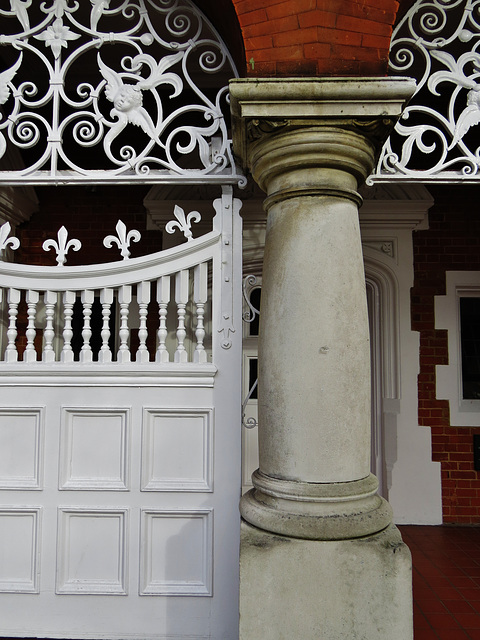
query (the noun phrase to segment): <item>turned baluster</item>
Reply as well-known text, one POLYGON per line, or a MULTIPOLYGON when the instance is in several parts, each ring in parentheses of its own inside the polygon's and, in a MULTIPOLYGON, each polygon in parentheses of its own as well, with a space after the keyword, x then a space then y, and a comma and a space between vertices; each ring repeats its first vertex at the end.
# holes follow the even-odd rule
POLYGON ((157 281, 157 302, 159 306, 159 327, 157 335, 158 335, 158 346, 155 359, 157 363, 169 362, 169 354, 166 345, 166 341, 168 333, 166 324, 167 320, 167 309, 170 298, 170 276, 162 276, 157 281))
POLYGON ((205 305, 207 301, 208 292, 207 279, 207 263, 198 264, 194 269, 194 300, 197 320, 195 332, 196 338, 196 346, 194 354, 194 362, 199 363, 203 363, 207 362, 207 354, 204 347, 204 339, 205 335, 204 322, 205 305))
POLYGON ((57 301, 57 293, 53 291, 46 291, 44 294, 44 299, 46 319, 46 325, 44 331, 44 341, 42 359, 43 362, 50 363, 55 362, 55 352, 53 346, 53 341, 55 336, 54 325, 55 306, 57 301))
POLYGON ((72 324, 73 310, 76 299, 76 293, 72 291, 65 291, 63 294, 64 316, 63 339, 63 346, 61 354, 61 362, 69 363, 74 361, 74 354, 71 344, 73 336, 72 324))
POLYGON ((34 342, 36 335, 35 319, 36 317, 37 305, 39 301, 39 292, 30 290, 26 291, 27 313, 27 324, 26 335, 27 343, 23 357, 24 362, 35 362, 37 359, 37 354, 35 349, 34 342))
POLYGON ((184 363, 188 361, 188 355, 184 344, 186 335, 185 323, 186 307, 188 300, 189 276, 188 270, 182 270, 176 274, 175 283, 175 300, 177 305, 178 323, 176 335, 177 337, 177 347, 174 356, 174 361, 177 363, 184 363))
POLYGON ((109 343, 111 333, 110 330, 110 326, 111 306, 113 302, 113 289, 102 289, 100 293, 100 302, 102 306, 102 328, 101 332, 102 344, 98 357, 99 362, 104 363, 110 363, 112 360, 112 354, 109 343))
POLYGON ((119 332, 120 344, 117 356, 118 363, 128 363, 131 359, 130 351, 128 343, 129 337, 128 319, 129 315, 129 306, 132 300, 132 287, 129 285, 124 285, 119 288, 118 293, 118 298, 120 309, 120 327, 119 332))
POLYGON ((83 327, 82 332, 83 344, 80 353, 80 362, 85 363, 93 362, 93 354, 90 343, 92 332, 90 322, 91 321, 92 307, 94 300, 94 291, 90 290, 84 290, 81 294, 81 299, 83 307, 83 327))
POLYGON ((139 347, 136 356, 136 361, 142 363, 149 362, 149 353, 146 345, 146 341, 148 336, 147 325, 147 321, 148 305, 150 301, 150 282, 142 282, 137 285, 137 302, 139 306, 139 329, 138 333, 139 341, 139 347))
POLYGON ((5 361, 9 363, 18 361, 18 354, 15 342, 17 337, 17 326, 16 324, 18 312, 18 307, 21 297, 21 293, 19 290, 10 288, 7 295, 8 309, 9 323, 7 333, 8 342, 5 354, 5 361))

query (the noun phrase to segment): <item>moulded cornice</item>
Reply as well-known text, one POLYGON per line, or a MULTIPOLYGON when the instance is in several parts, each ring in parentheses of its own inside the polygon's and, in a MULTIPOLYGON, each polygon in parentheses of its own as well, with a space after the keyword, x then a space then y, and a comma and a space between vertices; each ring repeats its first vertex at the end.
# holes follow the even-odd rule
POLYGON ((359 211, 361 229, 381 228, 410 229, 426 229, 428 225, 428 212, 434 203, 434 199, 424 186, 418 184, 414 185, 382 184, 361 191, 364 198, 363 204, 359 211))

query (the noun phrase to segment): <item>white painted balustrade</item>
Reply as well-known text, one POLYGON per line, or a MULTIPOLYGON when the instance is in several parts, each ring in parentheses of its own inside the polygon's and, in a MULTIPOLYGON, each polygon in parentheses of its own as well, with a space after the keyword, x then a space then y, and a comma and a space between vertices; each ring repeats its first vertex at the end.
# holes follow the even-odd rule
MULTIPOLYGON (((44 249, 56 248, 58 267, 34 267, 0 262, 1 344, 0 363, 77 363, 81 365, 96 362, 102 364, 155 363, 204 363, 208 362, 207 345, 211 346, 213 256, 218 250, 220 236, 217 230, 200 239, 170 250, 132 260, 122 253, 123 261, 90 267, 64 267, 69 248, 81 249, 79 240, 68 240, 68 233, 63 226, 58 233, 58 241, 49 240, 44 243, 44 249)), ((7 223, 2 229, 3 244, 18 248, 18 240, 9 237, 10 227, 7 223)), ((112 246, 114 237, 109 235, 105 241, 106 246, 112 246)))
POLYGON ((197 211, 186 216, 180 207, 175 206, 175 216, 186 220, 179 227, 188 241, 184 244, 146 256, 130 259, 128 245, 131 239, 138 241, 141 235, 135 230, 127 232, 125 225, 119 220, 116 229, 118 236, 107 236, 103 243, 107 248, 117 245, 123 259, 111 263, 72 267, 66 265, 69 250, 79 251, 82 245, 78 239, 70 239, 64 226, 58 231, 57 240, 47 239, 43 245, 45 252, 53 248, 57 254, 57 267, 30 266, 2 261, 6 247, 16 251, 19 245, 17 238, 10 237, 11 229, 8 222, 0 228, 0 364, 91 365, 137 365, 160 364, 183 365, 190 363, 201 365, 211 362, 216 344, 228 351, 234 333, 232 281, 233 275, 232 216, 238 216, 240 202, 232 198, 232 188, 224 185, 221 197, 212 202, 216 213, 212 231, 195 240, 191 235, 191 222, 201 219, 197 211))
POLYGON ((190 268, 133 284, 101 288, 40 289, 9 287, 0 287, 3 309, 4 343, 0 361, 8 363, 18 362, 73 363, 85 364, 97 361, 103 364, 115 362, 124 364, 134 362, 145 364, 149 362, 166 363, 208 362, 205 342, 211 343, 211 335, 206 333, 205 316, 210 314, 210 300, 208 296, 208 261, 190 268))

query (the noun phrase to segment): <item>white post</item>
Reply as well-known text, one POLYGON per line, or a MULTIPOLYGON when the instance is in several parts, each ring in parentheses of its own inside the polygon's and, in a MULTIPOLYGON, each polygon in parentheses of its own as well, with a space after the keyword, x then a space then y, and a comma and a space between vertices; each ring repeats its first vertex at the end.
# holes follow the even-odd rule
POLYGON ((259 468, 253 476, 254 487, 241 501, 242 524, 240 626, 240 640, 291 638, 341 640, 357 638, 407 640, 412 637, 410 555, 392 521, 390 505, 377 495, 378 482, 370 472, 370 399, 369 340, 363 264, 358 217, 361 198, 356 190, 373 169, 376 152, 413 89, 413 82, 402 79, 331 79, 323 80, 237 80, 230 83, 236 149, 267 196, 265 205, 268 215, 263 272, 262 312, 259 342, 259 468))

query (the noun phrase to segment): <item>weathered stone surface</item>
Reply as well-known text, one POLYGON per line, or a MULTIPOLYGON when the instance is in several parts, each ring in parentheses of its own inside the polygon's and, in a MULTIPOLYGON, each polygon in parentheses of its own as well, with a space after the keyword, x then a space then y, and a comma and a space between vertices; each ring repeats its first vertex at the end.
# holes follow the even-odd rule
POLYGON ((373 536, 347 541, 304 541, 263 532, 243 522, 242 529, 240 580, 240 639, 247 640, 412 640, 411 560, 409 549, 402 541, 398 531, 394 525, 373 536))
POLYGON ((378 484, 370 472, 370 354, 365 282, 358 216, 359 187, 372 170, 379 143, 414 86, 410 80, 334 79, 282 83, 241 80, 230 83, 236 151, 266 194, 265 207, 268 213, 263 270, 262 312, 259 339, 259 469, 252 477, 254 488, 242 498, 241 511, 246 522, 242 529, 241 569, 240 640, 322 639, 329 640, 407 640, 412 637, 410 555, 393 525, 390 506, 376 494, 378 484))

